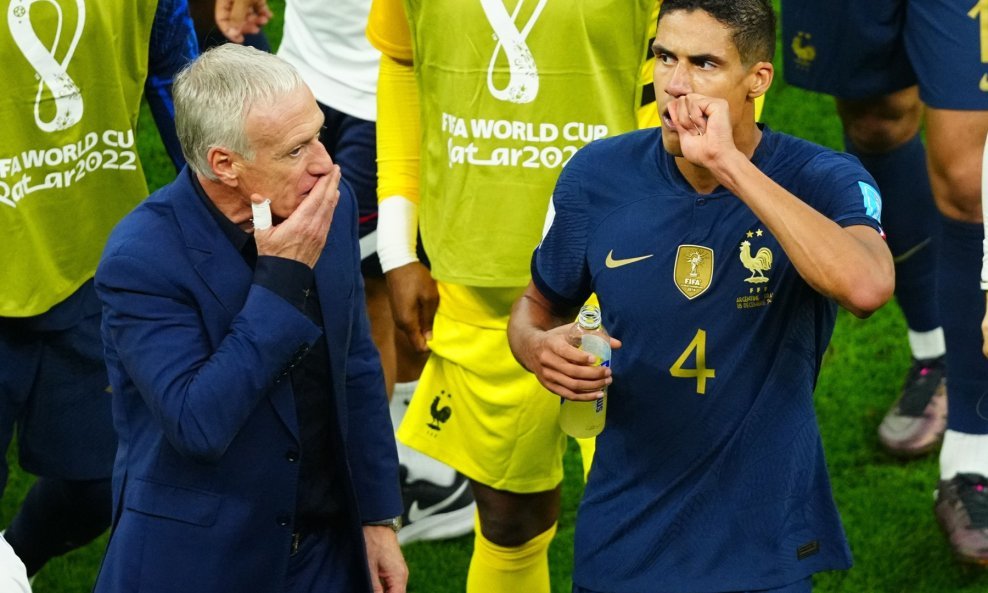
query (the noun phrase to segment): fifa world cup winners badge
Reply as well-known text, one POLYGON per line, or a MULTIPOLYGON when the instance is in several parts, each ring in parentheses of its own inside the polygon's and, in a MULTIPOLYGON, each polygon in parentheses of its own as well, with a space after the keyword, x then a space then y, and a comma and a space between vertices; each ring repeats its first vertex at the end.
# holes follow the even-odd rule
POLYGON ((685 244, 679 246, 675 260, 674 273, 674 281, 677 288, 687 299, 691 300, 701 295, 709 288, 713 276, 714 262, 714 253, 712 249, 702 246, 685 244))

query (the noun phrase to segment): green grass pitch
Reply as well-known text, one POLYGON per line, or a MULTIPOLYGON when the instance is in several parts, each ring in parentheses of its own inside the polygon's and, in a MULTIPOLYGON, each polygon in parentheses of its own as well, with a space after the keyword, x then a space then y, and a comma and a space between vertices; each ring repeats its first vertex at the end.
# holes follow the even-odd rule
MULTIPOLYGON (((906 464, 880 452, 875 427, 894 399, 909 362, 904 321, 894 302, 863 322, 842 311, 816 392, 816 403, 835 495, 856 561, 851 571, 817 575, 814 589, 820 593, 983 593, 988 591, 988 571, 956 564, 932 515, 933 491, 938 475, 936 455, 906 464)), ((841 148, 841 132, 831 99, 785 86, 779 71, 768 99, 763 120, 774 128, 835 148, 841 148)), ((466 569, 471 554, 472 536, 449 541, 411 544, 404 549, 411 573, 409 591, 416 593, 461 593, 465 589, 466 569)), ((565 460, 564 504, 558 533, 549 552, 554 593, 571 591, 573 523, 582 485, 579 455, 573 442, 565 460)), ((37 593, 81 593, 90 591, 106 541, 105 535, 91 545, 53 561, 37 576, 34 586, 37 593)), ((171 180, 173 173, 145 108, 140 119, 139 147, 152 190, 171 180)), ((18 470, 13 449, 7 453, 13 472, 0 508, 0 526, 7 525, 32 478, 18 470)), ((280 21, 276 20, 267 29, 275 44, 280 38, 280 21)), ((280 16, 284 0, 272 0, 271 5, 280 16)))

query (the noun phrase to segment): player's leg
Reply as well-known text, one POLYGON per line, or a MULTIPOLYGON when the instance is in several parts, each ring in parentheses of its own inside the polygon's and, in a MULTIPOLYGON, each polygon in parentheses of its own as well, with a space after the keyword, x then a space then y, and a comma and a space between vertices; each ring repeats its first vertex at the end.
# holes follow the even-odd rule
POLYGON ((5 361, 0 366, 0 498, 4 495, 9 470, 6 459, 6 452, 11 443, 16 425, 20 418, 40 364, 42 351, 42 342, 22 319, 0 317, 0 360, 5 361))
POLYGON ((923 147, 919 135, 921 107, 915 88, 916 80, 902 37, 906 16, 904 0, 814 2, 810 0, 783 0, 783 35, 788 47, 784 54, 786 80, 797 86, 841 97, 837 103, 845 132, 847 150, 860 158, 879 186, 883 200, 882 220, 896 264, 896 297, 906 318, 913 361, 902 390, 878 429, 881 442, 890 452, 907 456, 922 454, 936 447, 944 430, 943 341, 935 298, 934 269, 936 260, 935 221, 923 147))
POLYGON ((397 358, 395 341, 397 332, 391 312, 386 283, 383 277, 364 273, 365 300, 371 329, 371 337, 379 351, 385 379, 385 385, 390 402, 393 398, 396 378, 397 358))
POLYGON ((926 167, 926 153, 919 134, 923 107, 916 86, 874 98, 855 100, 837 99, 838 112, 844 125, 847 151, 859 158, 878 183, 883 199, 882 221, 896 265, 896 297, 908 325, 908 338, 913 360, 900 395, 885 416, 878 430, 880 442, 892 454, 908 457, 929 453, 938 446, 946 426, 945 346, 936 298, 935 270, 936 262, 936 213, 926 167))
MULTIPOLYGON (((426 358, 412 349, 401 332, 397 331, 391 312, 385 280, 376 253, 377 202, 376 193, 376 139, 374 122, 360 119, 320 104, 326 120, 319 137, 342 170, 344 179, 352 186, 358 200, 361 265, 372 338, 380 351, 394 426, 399 426, 426 358)), ((465 478, 450 467, 399 443, 398 451, 401 470, 405 528, 398 536, 402 543, 418 540, 433 540, 464 535, 472 529, 473 501, 465 478), (433 511, 426 518, 411 512, 413 505, 433 511)))
MULTIPOLYGON (((988 248, 984 248, 982 263, 981 288, 986 292, 986 312, 981 324, 982 334, 982 351, 985 357, 988 358, 988 248)), ((982 215, 984 224, 988 224, 988 137, 986 140, 982 165, 982 215)), ((988 237, 988 231, 984 234, 988 237)))
POLYGON ((947 431, 940 457, 940 481, 936 510, 941 525, 947 533, 956 554, 963 560, 988 564, 988 518, 971 511, 988 505, 988 362, 981 353, 981 334, 977 320, 981 317, 984 298, 979 285, 984 233, 982 224, 980 199, 981 151, 988 128, 988 111, 977 112, 930 109, 927 115, 931 178, 942 218, 942 255, 940 263, 940 299, 948 348, 947 364, 950 369, 950 395, 947 431))
POLYGON ((34 484, 4 536, 28 567, 29 574, 35 573, 51 558, 88 543, 109 527, 111 510, 110 479, 117 438, 111 420, 111 403, 100 335, 100 316, 91 281, 43 317, 33 318, 37 335, 43 336, 42 363, 34 377, 17 434, 21 465, 26 471, 42 477, 34 484))
POLYGON ((977 321, 981 314, 982 295, 979 284, 983 235, 980 195, 982 151, 988 124, 985 93, 988 89, 988 40, 982 32, 988 15, 980 13, 974 3, 959 3, 948 0, 910 1, 906 45, 919 78, 921 98, 927 106, 926 119, 929 170, 934 197, 942 217, 938 293, 947 346, 950 397, 947 430, 940 456, 941 478, 935 513, 959 559, 988 564, 988 517, 980 510, 988 507, 988 400, 988 361, 981 354, 980 334, 977 321))
POLYGON ((109 527, 111 516, 111 483, 110 479, 88 480, 68 480, 40 477, 31 488, 5 533, 5 537, 24 563, 29 576, 36 574, 50 558, 60 556, 95 539, 109 527))
POLYGON ((535 377, 520 367, 509 351, 505 332, 510 306, 522 289, 489 289, 454 286, 439 282, 440 302, 433 328, 432 353, 421 378, 418 389, 398 434, 402 441, 453 466, 477 484, 480 531, 475 536, 475 549, 468 575, 468 591, 503 592, 531 591, 538 593, 548 592, 548 546, 553 536, 558 509, 558 489, 562 479, 562 458, 567 442, 557 423, 559 400, 540 385, 535 377))
POLYGON ((474 548, 467 580, 467 593, 509 592, 546 592, 550 590, 550 584, 547 554, 550 543, 555 534, 559 512, 561 488, 557 487, 548 491, 532 493, 516 493, 494 489, 478 482, 471 481, 478 512, 478 528, 475 532, 474 548))

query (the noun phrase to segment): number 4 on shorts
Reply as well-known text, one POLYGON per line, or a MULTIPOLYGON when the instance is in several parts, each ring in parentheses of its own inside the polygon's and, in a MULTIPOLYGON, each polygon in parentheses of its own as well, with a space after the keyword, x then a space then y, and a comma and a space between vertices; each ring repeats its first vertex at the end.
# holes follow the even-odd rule
POLYGON ((678 378, 695 378, 697 382, 696 393, 705 394, 707 379, 715 378, 715 369, 706 367, 706 332, 702 329, 697 331, 696 335, 683 352, 670 368, 669 371, 672 376, 678 378), (685 368, 684 365, 693 353, 695 353, 695 368, 685 368))

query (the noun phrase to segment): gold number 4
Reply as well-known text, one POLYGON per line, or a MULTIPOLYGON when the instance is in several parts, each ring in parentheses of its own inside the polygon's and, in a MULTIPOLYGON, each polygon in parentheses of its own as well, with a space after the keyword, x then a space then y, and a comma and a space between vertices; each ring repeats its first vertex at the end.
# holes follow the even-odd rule
POLYGON ((698 330, 694 338, 675 362, 669 369, 671 376, 679 378, 695 378, 697 382, 697 394, 705 394, 706 388, 706 380, 715 378, 715 369, 706 367, 706 331, 698 330), (695 368, 690 369, 683 367, 690 355, 695 352, 695 368))

